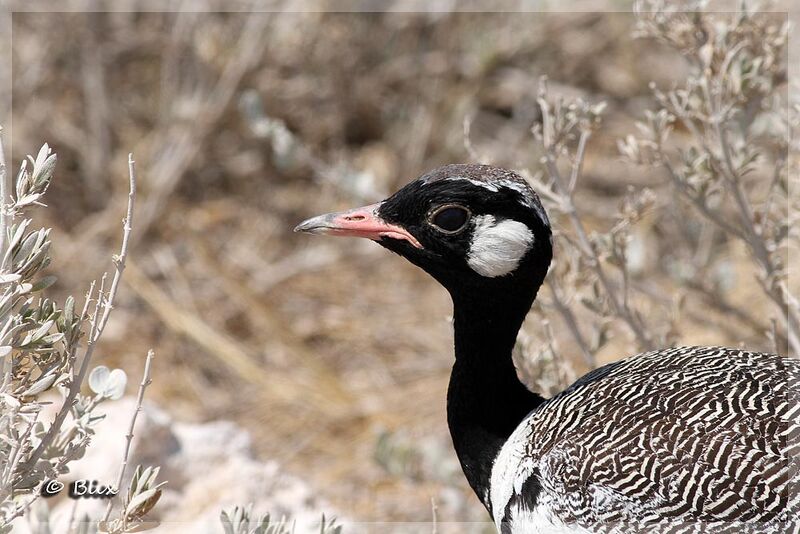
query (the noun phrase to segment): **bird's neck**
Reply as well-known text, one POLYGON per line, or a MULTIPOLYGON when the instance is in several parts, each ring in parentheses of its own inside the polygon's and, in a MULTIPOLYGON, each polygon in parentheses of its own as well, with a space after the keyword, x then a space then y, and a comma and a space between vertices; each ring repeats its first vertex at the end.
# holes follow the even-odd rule
POLYGON ((448 423, 456 452, 469 483, 486 507, 490 508, 488 493, 493 462, 502 446, 526 415, 544 400, 541 396, 531 392, 519 381, 512 359, 512 351, 519 329, 533 299, 523 299, 518 303, 495 305, 490 301, 473 299, 467 302, 454 298, 455 361, 449 384, 447 402, 448 423))

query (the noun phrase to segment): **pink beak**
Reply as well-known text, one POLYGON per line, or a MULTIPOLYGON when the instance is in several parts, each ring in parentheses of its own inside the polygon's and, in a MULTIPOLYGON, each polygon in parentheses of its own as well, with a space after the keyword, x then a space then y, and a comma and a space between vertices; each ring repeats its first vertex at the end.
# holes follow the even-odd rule
POLYGON ((388 223, 377 215, 378 203, 347 211, 322 215, 304 221, 294 228, 294 232, 305 232, 315 234, 324 234, 336 236, 350 236, 367 238, 378 241, 383 237, 407 241, 416 248, 423 248, 417 239, 401 226, 388 223))

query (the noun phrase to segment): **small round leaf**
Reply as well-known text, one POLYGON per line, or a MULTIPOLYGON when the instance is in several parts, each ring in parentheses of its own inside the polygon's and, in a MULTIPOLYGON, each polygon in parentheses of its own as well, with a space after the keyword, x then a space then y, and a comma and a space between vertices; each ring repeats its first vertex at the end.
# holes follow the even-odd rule
POLYGON ((89 382, 89 386, 92 391, 97 394, 102 394, 106 383, 110 374, 108 367, 100 365, 94 368, 90 374, 88 382, 89 382))

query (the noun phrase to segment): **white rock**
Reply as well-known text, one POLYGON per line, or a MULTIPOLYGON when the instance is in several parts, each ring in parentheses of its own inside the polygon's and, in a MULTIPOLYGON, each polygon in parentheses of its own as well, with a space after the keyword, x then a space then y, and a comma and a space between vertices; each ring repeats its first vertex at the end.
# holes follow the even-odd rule
MULTIPOLYGON (((260 461, 253 454, 250 436, 246 430, 229 421, 219 421, 197 424, 174 421, 167 413, 146 402, 136 422, 132 451, 122 488, 126 489, 131 476, 137 464, 161 466, 159 479, 168 481, 161 499, 149 516, 162 523, 150 533, 222 533, 219 517, 221 510, 252 503, 254 515, 270 512, 273 518, 289 517, 297 522, 297 532, 316 531, 322 511, 328 516, 336 515, 330 506, 321 501, 307 485, 297 478, 282 472, 277 463, 260 461)), ((100 406, 108 417, 97 426, 97 433, 84 458, 71 464, 70 473, 60 478, 65 484, 78 479, 98 480, 100 484, 112 484, 116 479, 125 444, 125 436, 135 405, 134 398, 126 398, 100 406)), ((52 532, 64 532, 74 501, 67 498, 65 488, 59 496, 46 500, 52 509, 51 524, 52 532)), ((77 518, 86 513, 93 518, 102 517, 107 501, 98 499, 78 499, 77 518)), ((17 520, 14 532, 30 532, 26 520, 17 520)))

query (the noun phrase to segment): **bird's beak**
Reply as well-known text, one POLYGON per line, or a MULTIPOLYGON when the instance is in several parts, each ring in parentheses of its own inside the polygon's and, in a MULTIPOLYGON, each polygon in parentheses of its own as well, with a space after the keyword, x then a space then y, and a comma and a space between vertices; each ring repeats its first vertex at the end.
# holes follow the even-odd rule
POLYGON ((416 238, 403 227, 385 221, 376 213, 381 203, 378 203, 346 211, 322 215, 305 220, 294 228, 294 232, 305 232, 315 234, 324 234, 336 236, 347 236, 362 237, 378 241, 383 238, 389 238, 407 241, 416 248, 423 248, 416 238))

